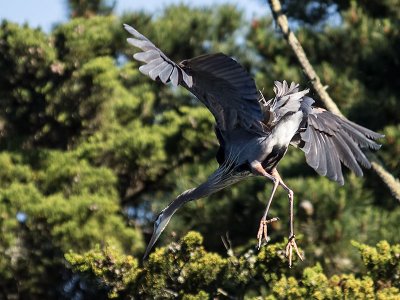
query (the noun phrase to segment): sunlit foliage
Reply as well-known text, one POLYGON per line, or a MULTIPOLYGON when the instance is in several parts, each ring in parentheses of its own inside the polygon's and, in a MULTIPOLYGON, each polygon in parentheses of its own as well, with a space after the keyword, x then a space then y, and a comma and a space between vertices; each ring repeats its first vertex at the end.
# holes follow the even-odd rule
MULTIPOLYGON (((272 95, 273 80, 299 81, 304 87, 310 87, 289 48, 268 16, 247 21, 238 7, 227 5, 205 8, 194 8, 184 5, 171 5, 155 16, 142 12, 133 12, 118 16, 112 15, 113 1, 68 1, 71 21, 55 26, 49 33, 3 20, 0 29, 0 298, 41 299, 101 299, 107 297, 149 299, 201 299, 233 297, 251 299, 307 298, 328 299, 359 298, 395 299, 399 292, 399 264, 400 208, 375 175, 366 169, 363 179, 346 173, 344 188, 318 176, 304 162, 303 153, 291 148, 279 167, 284 179, 295 192, 295 224, 298 241, 306 259, 289 270, 282 251, 288 232, 288 202, 286 193, 279 189, 270 214, 281 218, 269 228, 271 242, 259 251, 255 250, 257 228, 271 188, 270 183, 260 178, 248 180, 210 197, 187 205, 175 215, 161 239, 160 246, 144 264, 140 259, 152 229, 152 218, 168 203, 181 192, 202 182, 218 166, 214 158, 218 145, 213 130, 214 121, 211 114, 183 89, 176 89, 151 81, 140 73, 122 27, 123 22, 132 24, 151 39, 176 61, 206 53, 222 51, 237 58, 254 77, 268 99, 272 95)), ((399 70, 400 36, 394 1, 285 1, 290 16, 299 38, 332 97, 349 118, 387 135, 377 156, 394 175, 399 176, 400 134, 399 70), (316 11, 321 18, 313 19, 316 11)))

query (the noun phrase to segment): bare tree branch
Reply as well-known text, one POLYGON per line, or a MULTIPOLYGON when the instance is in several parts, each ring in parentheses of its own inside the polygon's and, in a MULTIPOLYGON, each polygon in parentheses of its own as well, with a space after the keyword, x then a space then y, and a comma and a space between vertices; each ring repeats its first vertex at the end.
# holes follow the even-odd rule
MULTIPOLYGON (((287 18, 282 11, 280 0, 268 0, 275 20, 296 56, 306 75, 311 82, 313 87, 328 110, 344 118, 344 117, 336 104, 326 91, 314 69, 310 63, 305 53, 303 48, 293 32, 290 30, 287 18)), ((372 156, 372 168, 388 188, 394 197, 400 202, 400 182, 381 165, 375 156, 372 156)))

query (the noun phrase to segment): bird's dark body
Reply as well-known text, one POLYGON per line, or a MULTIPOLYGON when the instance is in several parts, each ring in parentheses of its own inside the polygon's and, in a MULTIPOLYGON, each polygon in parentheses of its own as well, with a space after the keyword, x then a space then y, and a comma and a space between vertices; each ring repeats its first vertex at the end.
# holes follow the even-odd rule
POLYGON ((290 144, 302 150, 305 154, 307 163, 319 174, 337 182, 342 185, 344 181, 341 165, 344 164, 359 176, 363 175, 360 164, 368 169, 371 165, 362 150, 367 149, 377 150, 380 146, 374 141, 384 136, 325 110, 313 106, 314 100, 307 96, 308 90, 299 90, 299 84, 275 81, 275 97, 268 101, 259 95, 254 81, 240 64, 231 58, 221 53, 205 55, 185 60, 179 64, 172 61, 148 39, 133 28, 125 24, 125 29, 134 36, 127 41, 144 52, 134 53, 134 58, 145 63, 138 69, 144 74, 155 80, 186 88, 202 102, 214 116, 216 123, 215 130, 220 146, 216 156, 219 166, 206 182, 195 188, 183 192, 160 213, 155 222, 153 235, 145 253, 147 255, 175 212, 185 203, 207 196, 247 177, 256 175, 266 177, 274 182, 274 187, 261 222, 258 237, 260 242, 264 231, 266 239, 266 217, 276 189, 280 184, 288 193, 290 202, 290 232, 287 252, 291 264, 291 249, 295 247, 293 225, 293 192, 286 185, 278 174, 276 167, 287 151, 290 144))
POLYGON ((284 156, 288 148, 287 146, 278 145, 274 145, 271 152, 267 155, 267 156, 261 163, 262 167, 268 172, 269 172, 276 167, 279 162, 284 156))
MULTIPOLYGON (((264 137, 252 136, 248 138, 245 144, 239 143, 238 148, 243 147, 240 152, 244 158, 238 160, 235 166, 235 170, 239 172, 247 171, 251 174, 251 163, 255 160, 260 159, 261 164, 266 171, 270 171, 277 166, 279 162, 284 156, 288 148, 288 145, 275 144, 271 147, 267 147, 268 141, 269 141, 268 136, 264 137), (248 147, 249 144, 254 144, 258 146, 248 147), (269 151, 268 150, 269 148, 273 148, 269 151)), ((226 157, 229 157, 229 153, 233 152, 237 153, 239 151, 231 149, 233 144, 234 145, 236 144, 231 139, 230 143, 231 147, 226 149, 222 143, 219 149, 216 156, 217 160, 220 165, 224 164, 226 157)), ((243 141, 243 137, 239 140, 243 141)))

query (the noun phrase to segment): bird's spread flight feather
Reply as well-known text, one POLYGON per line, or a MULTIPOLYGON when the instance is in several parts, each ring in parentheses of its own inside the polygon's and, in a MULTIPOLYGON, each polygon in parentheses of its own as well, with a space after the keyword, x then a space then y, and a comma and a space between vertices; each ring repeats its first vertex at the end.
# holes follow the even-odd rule
POLYGON ((137 53, 133 56, 136 60, 146 63, 138 69, 144 74, 155 80, 159 80, 164 83, 171 82, 174 86, 181 85, 186 88, 202 102, 203 102, 215 117, 217 125, 221 130, 225 131, 240 127, 257 132, 261 130, 262 113, 258 100, 258 95, 254 80, 249 75, 241 65, 231 58, 221 53, 201 56, 183 61, 178 65, 170 59, 150 41, 136 30, 128 25, 124 25, 125 29, 135 37, 128 38, 128 42, 134 46, 144 51, 137 53))
POLYGON ((326 176, 330 179, 336 181, 340 184, 344 184, 343 174, 341 168, 341 162, 350 169, 358 176, 362 176, 363 174, 360 164, 364 167, 370 168, 371 164, 361 149, 369 149, 376 150, 381 147, 373 140, 384 136, 379 134, 323 109, 319 108, 312 108, 307 117, 305 129, 297 134, 293 139, 293 144, 300 145, 300 149, 304 151, 307 163, 321 175, 326 176))
POLYGON ((337 182, 342 185, 344 181, 341 164, 342 163, 350 169, 358 176, 364 175, 360 166, 368 168, 372 167, 362 149, 369 149, 376 150, 381 147, 374 140, 384 136, 372 131, 346 119, 320 108, 312 107, 314 100, 306 95, 308 90, 299 91, 298 84, 292 83, 289 86, 286 81, 280 82, 276 80, 274 89, 275 97, 267 102, 263 102, 264 110, 264 114, 271 118, 272 115, 273 120, 269 120, 269 128, 272 129, 282 122, 291 115, 299 111, 303 111, 303 121, 299 125, 298 131, 293 137, 291 143, 299 147, 304 151, 306 158, 306 162, 319 174, 337 182))

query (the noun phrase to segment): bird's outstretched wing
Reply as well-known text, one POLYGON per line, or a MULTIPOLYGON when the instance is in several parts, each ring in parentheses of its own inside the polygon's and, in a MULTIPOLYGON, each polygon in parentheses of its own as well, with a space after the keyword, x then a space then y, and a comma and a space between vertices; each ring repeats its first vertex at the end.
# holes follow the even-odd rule
POLYGON ((344 181, 341 166, 341 162, 350 169, 358 176, 364 175, 360 165, 370 169, 371 164, 363 152, 363 149, 369 149, 376 150, 381 147, 374 140, 385 136, 372 131, 346 119, 320 108, 310 108, 307 121, 306 119, 305 129, 301 130, 294 138, 291 142, 304 151, 307 163, 318 172, 317 173, 343 185, 344 181))
POLYGON ((155 80, 159 80, 164 83, 171 82, 174 86, 181 85, 185 87, 201 101, 209 109, 216 119, 217 125, 221 130, 231 130, 239 126, 248 129, 257 129, 261 128, 260 122, 263 116, 258 101, 258 95, 254 80, 249 75, 241 65, 231 58, 221 53, 201 56, 183 61, 177 64, 171 60, 159 49, 150 41, 131 26, 124 24, 125 29, 135 37, 128 38, 128 42, 134 46, 140 48, 143 52, 136 53, 133 57, 137 60, 146 63, 138 69, 144 74, 155 80))

